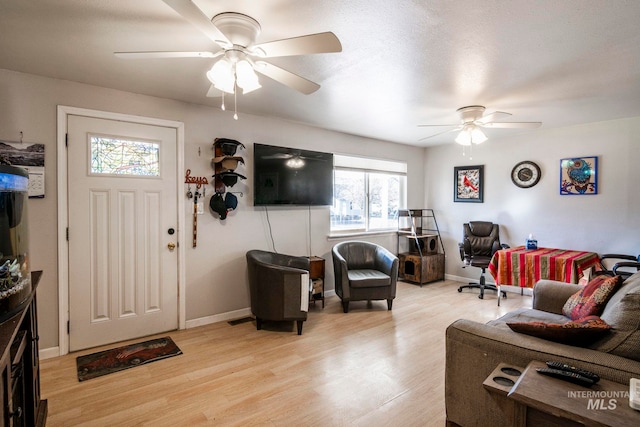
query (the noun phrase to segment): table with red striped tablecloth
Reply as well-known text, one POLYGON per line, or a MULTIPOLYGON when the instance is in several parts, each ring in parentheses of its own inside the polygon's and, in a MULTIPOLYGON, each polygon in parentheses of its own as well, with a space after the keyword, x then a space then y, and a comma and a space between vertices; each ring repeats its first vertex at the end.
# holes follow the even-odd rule
POLYGON ((508 285, 532 288, 539 279, 548 279, 571 283, 577 283, 583 272, 590 267, 599 267, 600 260, 597 253, 592 252, 551 248, 539 248, 531 251, 522 246, 500 250, 495 253, 489 265, 489 271, 498 285, 508 285))

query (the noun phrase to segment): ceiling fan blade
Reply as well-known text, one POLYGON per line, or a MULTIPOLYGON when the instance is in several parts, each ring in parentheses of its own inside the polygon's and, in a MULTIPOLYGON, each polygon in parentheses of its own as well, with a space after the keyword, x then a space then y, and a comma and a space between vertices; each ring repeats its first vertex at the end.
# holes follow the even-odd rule
POLYGON ((160 51, 123 52, 114 52, 114 56, 125 59, 141 59, 164 58, 214 58, 223 54, 222 50, 216 53, 210 52, 182 52, 160 51))
POLYGON ((271 155, 263 156, 260 158, 267 159, 289 159, 295 156, 292 154, 278 153, 271 155))
POLYGON ((455 126, 457 127, 461 125, 458 123, 454 124, 428 124, 416 125, 419 127, 450 127, 455 126))
POLYGON ((290 87, 304 94, 311 94, 320 88, 320 85, 272 64, 262 61, 257 61, 254 70, 280 83, 290 87))
MULTIPOLYGON (((463 127, 456 125, 457 127, 455 128, 446 130, 429 136, 419 139, 419 141, 423 141, 427 139, 428 139, 444 134, 457 131, 461 129, 463 127)), ((428 126, 430 125, 425 125, 428 126)), ((438 125, 433 125, 436 126, 438 125)))
POLYGON ((542 122, 491 122, 489 123, 477 123, 479 126, 489 128, 523 128, 528 129, 539 128, 542 124, 542 122))
POLYGON ((230 46, 231 44, 225 35, 212 23, 210 18, 205 15, 191 0, 163 0, 165 3, 202 32, 210 39, 214 42, 222 46, 230 46))
POLYGON ((222 91, 218 90, 213 84, 210 86, 206 95, 206 97, 218 97, 221 95, 222 91))
POLYGON ((476 121, 476 123, 480 124, 491 123, 489 122, 494 122, 498 119, 502 119, 512 115, 511 114, 506 112, 497 111, 495 112, 494 112, 484 116, 480 119, 476 121))
POLYGON ((258 44, 253 46, 252 50, 258 57, 277 57, 298 55, 322 53, 342 52, 342 47, 340 41, 332 32, 322 32, 324 33, 313 34, 258 44))

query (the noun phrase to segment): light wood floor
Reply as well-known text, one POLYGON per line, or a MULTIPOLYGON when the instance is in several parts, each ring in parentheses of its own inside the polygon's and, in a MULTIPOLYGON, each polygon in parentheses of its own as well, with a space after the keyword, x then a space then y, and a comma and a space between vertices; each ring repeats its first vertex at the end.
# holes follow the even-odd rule
POLYGON ((520 306, 530 306, 532 297, 511 293, 498 307, 495 292, 488 292, 482 301, 477 296, 477 290, 457 291, 458 282, 446 281, 419 286, 400 281, 392 312, 387 310, 385 301, 351 303, 350 312, 344 315, 338 297, 329 298, 323 311, 320 304, 312 305, 301 337, 296 334, 293 323, 265 325, 263 330, 257 332, 254 321, 233 326, 225 322, 159 335, 172 337, 185 354, 80 383, 76 377, 75 358, 107 347, 80 352, 41 361, 42 397, 48 400, 49 409, 48 426, 191 426, 195 425, 250 426, 443 426, 445 418, 444 401, 445 327, 460 317, 485 322, 520 306))

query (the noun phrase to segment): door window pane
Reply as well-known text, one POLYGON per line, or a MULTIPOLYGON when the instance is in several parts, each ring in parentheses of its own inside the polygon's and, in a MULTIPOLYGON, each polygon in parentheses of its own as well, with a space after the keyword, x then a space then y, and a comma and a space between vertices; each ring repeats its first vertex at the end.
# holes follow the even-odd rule
POLYGON ((91 159, 91 174, 127 175, 156 177, 160 176, 159 164, 160 144, 157 142, 127 139, 117 137, 94 135, 89 135, 91 159))

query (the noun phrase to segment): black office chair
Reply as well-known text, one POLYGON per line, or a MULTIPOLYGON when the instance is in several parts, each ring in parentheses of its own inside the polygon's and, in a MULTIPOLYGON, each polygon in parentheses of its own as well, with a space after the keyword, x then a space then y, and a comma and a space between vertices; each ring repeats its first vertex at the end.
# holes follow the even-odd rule
POLYGON ((601 270, 595 272, 594 275, 620 275, 623 281, 640 270, 640 255, 636 256, 632 255, 616 254, 603 254, 600 258, 600 264, 601 270))
MULTIPOLYGON (((471 221, 468 223, 463 224, 463 242, 459 243, 460 255, 465 267, 469 266, 481 268, 481 274, 478 283, 472 281, 467 285, 463 285, 458 288, 458 292, 462 292, 463 288, 480 288, 479 298, 483 299, 485 289, 498 291, 497 285, 491 284, 486 284, 484 275, 495 252, 501 249, 508 248, 508 245, 500 243, 499 232, 499 225, 484 221, 471 221)), ((506 291, 501 291, 503 297, 506 298, 506 291)))

